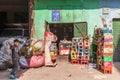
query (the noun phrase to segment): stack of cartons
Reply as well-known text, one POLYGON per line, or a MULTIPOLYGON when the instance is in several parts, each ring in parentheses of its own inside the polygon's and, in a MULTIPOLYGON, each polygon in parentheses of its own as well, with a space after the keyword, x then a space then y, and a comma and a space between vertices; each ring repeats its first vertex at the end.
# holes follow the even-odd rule
POLYGON ((100 38, 102 39, 101 40, 98 45, 97 61, 98 65, 97 63, 99 69, 100 69, 103 73, 108 74, 112 73, 112 65, 113 61, 112 63, 113 59, 113 39, 112 30, 110 30, 106 28, 104 28, 102 33, 100 33, 104 36, 100 38))
POLYGON ((71 63, 75 64, 73 63, 79 64, 83 64, 88 65, 89 63, 89 58, 90 48, 90 44, 88 36, 86 39, 86 37, 82 38, 84 37, 80 38, 73 38, 72 41, 71 54, 70 52, 71 56, 71 63))
POLYGON ((102 59, 103 57, 103 63, 101 67, 101 69, 103 72, 104 73, 112 73, 112 65, 113 61, 112 63, 113 59, 113 39, 112 30, 106 29, 104 29, 103 32, 104 37, 103 48, 103 52, 102 57, 103 55, 102 59))
MULTIPOLYGON (((100 43, 103 38, 102 30, 103 32, 102 28, 95 28, 94 30, 93 43, 92 48, 93 46, 93 54, 92 52, 93 61, 94 63, 99 62, 101 62, 97 60, 99 59, 97 59, 98 57, 97 53, 98 55, 98 50, 100 43)), ((99 48, 99 50, 100 50, 100 49, 99 48)))
POLYGON ((80 38, 73 38, 72 41, 71 52, 70 50, 71 62, 73 64, 79 64, 79 61, 77 59, 78 55, 77 54, 77 50, 79 39, 80 38))

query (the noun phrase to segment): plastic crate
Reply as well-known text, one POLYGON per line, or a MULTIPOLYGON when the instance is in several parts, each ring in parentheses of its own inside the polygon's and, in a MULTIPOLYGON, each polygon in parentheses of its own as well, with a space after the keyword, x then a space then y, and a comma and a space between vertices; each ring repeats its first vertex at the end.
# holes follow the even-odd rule
POLYGON ((103 61, 106 62, 112 62, 113 60, 113 56, 103 56, 103 61))
POLYGON ((113 63, 114 62, 104 62, 103 65, 105 67, 112 67, 113 63))
POLYGON ((79 61, 75 59, 72 59, 71 62, 73 64, 79 64, 79 61))
POLYGON ((78 46, 83 46, 83 42, 78 42, 78 46))
POLYGON ((50 52, 50 56, 54 56, 55 54, 55 52, 50 52))
POLYGON ((105 74, 112 74, 112 67, 107 67, 101 66, 101 71, 105 74))
POLYGON ((89 60, 80 60, 80 64, 83 65, 88 65, 89 67, 89 60))

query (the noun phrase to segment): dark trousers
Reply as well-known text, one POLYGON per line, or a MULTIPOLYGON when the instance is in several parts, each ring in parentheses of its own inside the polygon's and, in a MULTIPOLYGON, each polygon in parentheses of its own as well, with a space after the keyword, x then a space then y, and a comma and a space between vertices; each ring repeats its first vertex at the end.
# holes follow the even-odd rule
POLYGON ((16 74, 17 71, 19 66, 19 59, 15 58, 13 58, 12 61, 13 63, 12 70, 11 74, 16 74))

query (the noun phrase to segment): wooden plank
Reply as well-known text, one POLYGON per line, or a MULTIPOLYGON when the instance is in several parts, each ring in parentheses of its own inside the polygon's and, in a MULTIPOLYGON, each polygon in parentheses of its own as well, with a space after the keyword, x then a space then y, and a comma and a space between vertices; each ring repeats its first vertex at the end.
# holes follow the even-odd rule
POLYGON ((29 13, 29 28, 30 38, 33 38, 33 35, 35 31, 34 30, 34 0, 28 0, 29 13))

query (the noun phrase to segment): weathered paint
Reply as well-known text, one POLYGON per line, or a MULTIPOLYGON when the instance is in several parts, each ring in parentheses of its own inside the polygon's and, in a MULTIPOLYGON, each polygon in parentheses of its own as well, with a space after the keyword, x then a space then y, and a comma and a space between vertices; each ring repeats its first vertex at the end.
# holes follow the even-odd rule
MULTIPOLYGON (((100 0, 100 6, 99 4, 100 10, 100 17, 104 19, 106 24, 107 24, 107 26, 112 28, 112 22, 113 18, 120 18, 120 0, 100 0), (106 15, 102 14, 102 8, 104 8, 105 7, 109 8, 109 13, 106 15)), ((103 27, 103 24, 101 24, 101 27, 103 27)))
MULTIPOLYGON (((112 23, 114 18, 120 18, 120 3, 119 5, 120 1, 120 0, 113 0, 115 1, 111 0, 101 0, 100 4, 100 8, 101 14, 100 13, 101 16, 100 17, 104 19, 104 23, 106 23, 109 28, 113 29, 113 24, 112 23), (105 7, 109 8, 109 13, 105 15, 103 14, 102 13, 102 8, 105 7)), ((114 30, 113 33, 115 32, 114 30)), ((101 26, 103 26, 102 24, 101 26)))
POLYGON ((35 18, 34 16, 35 32, 34 37, 37 38, 43 39, 44 37, 44 27, 45 21, 48 21, 49 23, 53 23, 52 20, 51 13, 52 15, 52 10, 60 10, 60 16, 61 14, 60 21, 59 23, 69 23, 73 22, 71 23, 78 22, 87 22, 88 30, 87 29, 88 33, 89 36, 89 34, 93 35, 93 30, 95 25, 101 25, 100 15, 98 14, 100 14, 99 9, 99 0, 34 0, 35 5, 34 8, 35 18))
MULTIPOLYGON (((104 19, 104 23, 107 24, 108 27, 112 29, 113 29, 114 41, 114 61, 120 61, 120 45, 119 47, 120 44, 119 43, 120 39, 119 41, 120 37, 120 30, 119 32, 120 28, 119 25, 120 27, 120 21, 113 21, 114 18, 120 18, 120 0, 101 0, 100 4, 100 8, 101 14, 100 13, 101 16, 100 17, 104 19), (105 7, 109 8, 109 13, 105 15, 103 14, 102 13, 102 8, 105 7)), ((104 24, 100 25, 103 26, 103 25, 104 24)))

